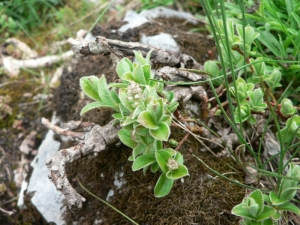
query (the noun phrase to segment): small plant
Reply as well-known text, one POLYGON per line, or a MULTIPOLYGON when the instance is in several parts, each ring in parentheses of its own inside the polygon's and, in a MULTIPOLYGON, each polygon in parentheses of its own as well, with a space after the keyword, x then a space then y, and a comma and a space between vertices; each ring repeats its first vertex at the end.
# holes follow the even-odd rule
POLYGON ((250 83, 246 83, 244 79, 240 77, 240 78, 237 79, 236 84, 237 88, 237 92, 236 94, 233 87, 230 89, 234 95, 237 100, 238 98, 238 102, 240 106, 240 111, 237 107, 234 114, 234 116, 235 122, 238 123, 247 121, 252 124, 256 124, 256 120, 252 114, 252 112, 264 112, 267 106, 263 101, 263 93, 261 89, 262 88, 256 88, 254 91, 254 84, 250 83))
POLYGON ((276 212, 276 210, 270 206, 268 206, 264 204, 264 200, 262 192, 260 190, 256 190, 253 192, 247 197, 243 200, 241 204, 236 205, 232 210, 232 214, 242 217, 243 219, 240 224, 247 225, 259 224, 272 225, 273 223, 271 218, 276 212))
POLYGON ((244 199, 242 203, 236 206, 232 209, 232 213, 243 218, 241 224, 245 225, 262 224, 266 225, 278 224, 277 221, 281 219, 283 213, 289 211, 300 215, 300 211, 299 208, 290 202, 296 195, 297 191, 300 187, 298 186, 300 177, 300 166, 290 163, 288 171, 285 178, 282 178, 277 194, 273 190, 268 194, 262 194, 261 190, 256 190, 252 192, 249 196, 244 199), (265 201, 268 205, 264 205, 265 201))
POLYGON ((149 169, 153 172, 161 171, 161 174, 154 189, 154 193, 156 197, 163 197, 169 193, 173 185, 174 180, 181 178, 188 175, 188 171, 184 164, 183 156, 178 152, 170 148, 164 148, 163 142, 168 141, 170 134, 170 126, 172 119, 171 115, 176 109, 178 104, 174 99, 174 92, 169 92, 164 90, 163 83, 154 80, 154 76, 151 72, 150 59, 150 51, 145 59, 140 52, 134 52, 136 58, 138 62, 133 64, 128 58, 124 58, 117 64, 116 71, 122 83, 112 83, 108 85, 104 76, 100 78, 93 76, 85 77, 81 78, 80 83, 81 87, 85 94, 96 101, 86 105, 82 110, 81 114, 98 107, 108 107, 112 109, 116 112, 113 116, 116 123, 120 124, 122 128, 118 134, 121 141, 126 145, 133 149, 132 154, 128 159, 133 162, 132 168, 133 172, 142 169, 144 173, 149 169))
POLYGON ((286 143, 290 142, 291 141, 296 137, 296 138, 300 139, 300 117, 299 115, 295 115, 287 120, 286 125, 284 128, 279 131, 279 132, 282 138, 283 136, 283 142, 286 143))

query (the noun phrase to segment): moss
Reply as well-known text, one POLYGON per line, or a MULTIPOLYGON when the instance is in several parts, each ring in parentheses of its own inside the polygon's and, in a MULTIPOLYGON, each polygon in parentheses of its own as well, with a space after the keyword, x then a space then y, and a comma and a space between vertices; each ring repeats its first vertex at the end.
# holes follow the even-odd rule
MULTIPOLYGON (((100 153, 98 157, 94 159, 90 159, 86 158, 68 167, 68 173, 69 177, 73 177, 77 176, 87 189, 101 198, 105 200, 109 191, 114 189, 114 195, 109 198, 109 203, 140 224, 189 224, 193 223, 204 224, 232 224, 239 219, 230 214, 232 207, 241 202, 244 196, 244 191, 242 188, 222 179, 214 177, 191 153, 192 152, 197 155, 211 167, 221 173, 231 172, 232 168, 239 169, 235 163, 230 159, 218 158, 206 153, 202 153, 198 150, 199 145, 194 138, 188 138, 186 142, 181 146, 180 152, 184 155, 185 163, 191 175, 183 180, 177 180, 170 194, 163 198, 155 198, 153 190, 158 177, 160 173, 155 174, 148 172, 145 176, 142 171, 133 172, 131 168, 132 163, 127 160, 130 155, 132 150, 124 146, 119 147, 113 146, 109 149, 100 153), (118 189, 115 185, 115 180, 116 174, 121 174, 124 173, 123 178, 125 182, 122 187, 118 189)), ((69 210, 66 214, 67 224, 71 224, 75 220, 81 223, 92 223, 97 219, 104 219, 104 224, 130 224, 125 218, 80 189, 75 179, 72 184, 80 194, 87 198, 82 210, 78 211, 73 211, 69 210)), ((180 129, 173 130, 174 138, 180 140, 186 134, 180 129)), ((230 178, 243 182, 243 173, 239 174, 232 174, 230 178)))

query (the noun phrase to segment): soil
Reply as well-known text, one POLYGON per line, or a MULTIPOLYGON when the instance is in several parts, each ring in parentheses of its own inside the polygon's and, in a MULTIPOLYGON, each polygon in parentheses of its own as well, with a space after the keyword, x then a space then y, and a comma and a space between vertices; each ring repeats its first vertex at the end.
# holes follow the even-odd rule
MULTIPOLYGON (((225 173, 232 170, 243 171, 229 158, 218 158, 209 153, 200 152, 199 142, 190 136, 181 147, 180 152, 184 155, 185 163, 189 170, 190 176, 176 182, 170 194, 163 198, 154 198, 153 189, 159 174, 148 173, 145 175, 140 171, 132 173, 131 164, 128 160, 132 150, 122 145, 115 145, 102 152, 96 157, 87 157, 67 166, 68 176, 73 186, 79 193, 87 199, 82 209, 78 210, 68 208, 64 216, 67 224, 97 224, 131 224, 128 220, 84 191, 79 185, 78 180, 89 190, 99 197, 105 200, 110 190, 114 190, 114 195, 109 198, 109 203, 140 224, 235 224, 239 221, 230 212, 233 207, 242 201, 245 193, 243 189, 236 185, 215 176, 209 171, 195 158, 193 154, 197 155, 211 167, 221 173, 225 173), (119 188, 114 185, 116 172, 125 183, 119 188)), ((39 213, 30 203, 30 195, 26 196, 27 209, 20 210, 16 205, 16 199, 19 193, 19 188, 15 184, 13 171, 17 168, 21 161, 28 160, 24 169, 30 170, 28 163, 34 158, 34 151, 26 157, 20 153, 19 147, 26 136, 34 129, 38 134, 35 139, 33 149, 37 149, 43 138, 46 131, 39 121, 41 117, 50 118, 51 114, 55 111, 62 121, 79 120, 92 122, 104 125, 112 119, 110 110, 104 109, 93 110, 80 118, 79 113, 81 109, 90 99, 82 98, 80 93, 79 82, 80 77, 90 75, 100 76, 104 74, 109 82, 115 81, 117 77, 115 70, 115 62, 108 55, 94 55, 83 58, 75 58, 65 67, 59 88, 53 90, 53 98, 48 98, 44 108, 39 109, 37 104, 27 105, 21 105, 22 101, 29 102, 24 93, 29 92, 33 97, 38 90, 36 83, 21 82, 23 80, 8 80, 12 85, 7 85, 0 89, 0 95, 8 94, 12 96, 10 105, 14 110, 13 115, 5 115, 0 131, 0 145, 3 150, 0 154, 0 185, 4 185, 4 189, 0 189, 1 208, 15 212, 10 216, 0 211, 0 224, 47 224, 39 213)), ((150 35, 158 34, 162 31, 176 37, 182 53, 193 56, 199 63, 203 63, 211 57, 207 51, 211 51, 216 54, 213 40, 207 38, 205 34, 194 33, 188 32, 192 27, 191 23, 183 26, 183 21, 161 19, 154 23, 145 25, 137 29, 130 30, 121 36, 110 31, 117 28, 122 24, 116 20, 105 26, 97 27, 93 30, 93 34, 124 41, 138 41, 141 34, 150 35)), ((178 128, 172 128, 172 138, 179 141, 185 136, 185 132, 178 128)), ((243 182, 243 173, 235 173, 227 177, 243 182)), ((62 143, 62 148, 69 147, 71 143, 62 143)))

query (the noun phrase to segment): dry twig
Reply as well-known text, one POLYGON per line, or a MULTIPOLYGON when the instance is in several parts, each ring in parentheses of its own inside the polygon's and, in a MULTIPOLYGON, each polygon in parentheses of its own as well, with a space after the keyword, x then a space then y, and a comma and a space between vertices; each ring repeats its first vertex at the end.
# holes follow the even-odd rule
POLYGON ((105 150, 108 146, 118 140, 118 132, 119 128, 118 126, 114 126, 112 122, 102 127, 98 125, 91 124, 91 130, 85 133, 75 132, 63 129, 57 126, 50 123, 47 119, 43 118, 42 123, 47 127, 57 133, 62 135, 66 135, 80 141, 77 145, 66 149, 62 149, 53 156, 46 160, 46 164, 50 172, 49 177, 53 182, 57 189, 62 192, 67 199, 70 206, 74 206, 80 208, 82 207, 82 202, 86 201, 81 195, 77 193, 68 180, 67 175, 65 171, 65 165, 72 162, 77 160, 88 154, 93 153, 96 155, 101 151, 105 150))
POLYGON ((151 57, 151 61, 154 63, 163 65, 168 66, 175 66, 181 64, 188 68, 199 68, 201 67, 193 57, 187 55, 155 48, 150 46, 141 44, 137 42, 125 42, 117 40, 108 39, 101 36, 97 36, 95 41, 84 40, 84 36, 88 33, 84 30, 78 31, 76 39, 70 38, 69 37, 68 41, 72 46, 73 51, 77 54, 84 56, 103 53, 103 54, 112 53, 121 58, 129 56, 134 56, 134 50, 142 52, 145 57, 149 51, 153 50, 151 57))

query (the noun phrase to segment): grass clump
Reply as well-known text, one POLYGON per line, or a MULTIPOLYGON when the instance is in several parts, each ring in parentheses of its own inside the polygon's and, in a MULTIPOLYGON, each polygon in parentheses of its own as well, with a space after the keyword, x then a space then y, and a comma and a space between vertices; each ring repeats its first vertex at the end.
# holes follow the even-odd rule
MULTIPOLYGON (((242 204, 234 208, 233 213, 244 218, 242 224, 276 224, 281 220, 287 220, 285 216, 280 216, 288 211, 299 214, 299 209, 294 205, 290 205, 295 195, 291 196, 288 201, 276 203, 283 187, 294 191, 299 188, 297 175, 291 171, 298 171, 299 167, 288 163, 298 156, 299 149, 299 131, 300 123, 298 111, 299 97, 300 53, 300 34, 299 30, 300 20, 298 15, 300 4, 295 1, 275 1, 263 0, 259 2, 251 1, 236 1, 201 1, 206 13, 210 26, 208 27, 215 39, 219 54, 219 60, 210 61, 206 62, 204 68, 214 79, 210 82, 220 107, 220 112, 235 131, 240 142, 244 146, 243 157, 251 156, 255 163, 250 166, 258 171, 258 183, 261 177, 267 175, 270 182, 275 181, 276 185, 269 187, 268 191, 264 186, 258 185, 258 190, 245 199, 242 204), (225 110, 214 88, 224 86, 227 91, 226 101, 230 111, 225 110), (258 120, 263 123, 263 129, 260 134, 258 146, 250 139, 249 132, 257 132, 258 120), (272 167, 272 173, 266 169, 266 165, 274 164, 274 159, 277 165, 272 167), (271 156, 265 157, 275 146, 278 150, 271 156), (264 201, 260 189, 267 192, 271 191, 269 195, 264 195, 264 201), (280 203, 292 206, 284 208, 279 207, 280 203), (269 213, 265 214, 263 210, 264 205, 269 213), (291 179, 297 179, 296 183, 292 184, 291 179), (264 213, 263 219, 259 213, 264 213), (274 143, 270 149, 270 142, 274 143)), ((247 160, 239 160, 234 151, 230 151, 236 160, 244 166, 248 164, 247 160)))

